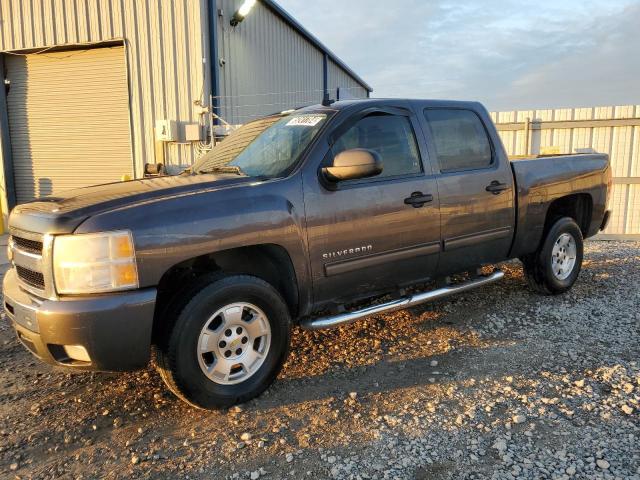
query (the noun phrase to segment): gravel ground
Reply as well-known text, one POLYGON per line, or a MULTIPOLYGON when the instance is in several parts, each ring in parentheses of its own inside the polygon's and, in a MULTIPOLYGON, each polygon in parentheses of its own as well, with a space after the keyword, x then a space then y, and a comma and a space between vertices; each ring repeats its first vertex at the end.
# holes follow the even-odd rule
POLYGON ((278 381, 259 399, 228 411, 208 413, 189 408, 166 392, 154 370, 121 375, 103 374, 72 374, 40 364, 20 346, 5 318, 0 323, 0 478, 163 478, 220 479, 334 478, 338 479, 581 478, 640 479, 640 243, 588 242, 583 271, 573 291, 558 297, 540 297, 526 290, 519 262, 504 264, 506 278, 502 282, 440 302, 387 315, 379 315, 339 329, 322 332, 294 331, 292 354, 278 381))

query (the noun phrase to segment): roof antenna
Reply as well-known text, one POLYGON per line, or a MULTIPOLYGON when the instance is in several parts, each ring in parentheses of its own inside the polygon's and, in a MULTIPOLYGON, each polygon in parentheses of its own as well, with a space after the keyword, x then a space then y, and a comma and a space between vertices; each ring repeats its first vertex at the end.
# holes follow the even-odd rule
POLYGON ((326 107, 328 107, 336 101, 329 98, 329 92, 325 92, 323 96, 322 105, 326 107))

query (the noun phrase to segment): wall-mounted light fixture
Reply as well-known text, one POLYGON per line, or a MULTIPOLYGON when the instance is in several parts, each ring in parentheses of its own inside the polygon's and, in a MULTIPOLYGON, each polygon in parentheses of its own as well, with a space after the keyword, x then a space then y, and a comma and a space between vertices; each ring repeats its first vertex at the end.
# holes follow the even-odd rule
POLYGON ((234 27, 241 23, 251 10, 255 4, 257 0, 245 0, 238 10, 234 14, 229 24, 234 27))

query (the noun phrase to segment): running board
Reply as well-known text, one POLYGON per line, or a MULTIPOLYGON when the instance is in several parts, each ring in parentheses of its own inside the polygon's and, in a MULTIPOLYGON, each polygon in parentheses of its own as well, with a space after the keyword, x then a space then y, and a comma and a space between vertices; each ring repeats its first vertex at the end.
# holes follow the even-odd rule
POLYGON ((486 276, 477 277, 471 280, 454 285, 449 285, 445 287, 430 291, 415 294, 411 296, 405 297, 382 304, 376 305, 359 310, 348 312, 333 316, 308 319, 303 320, 300 325, 304 330, 317 330, 336 327, 341 325, 348 324, 367 316, 382 313, 408 308, 423 303, 436 300, 458 293, 473 289, 480 286, 496 282, 504 277, 504 272, 497 270, 486 276))

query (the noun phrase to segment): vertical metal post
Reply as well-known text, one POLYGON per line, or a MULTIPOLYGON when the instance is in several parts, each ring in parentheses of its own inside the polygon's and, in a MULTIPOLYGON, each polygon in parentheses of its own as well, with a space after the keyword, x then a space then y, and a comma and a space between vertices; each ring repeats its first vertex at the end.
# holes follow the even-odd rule
POLYGON ((10 210, 16 205, 17 201, 15 185, 12 150, 9 125, 7 99, 5 79, 5 73, 4 56, 0 55, 0 86, 2 90, 0 92, 0 149, 2 153, 2 160, 7 208, 10 210))
MULTIPOLYGON (((220 97, 219 68, 218 41, 218 19, 217 0, 209 0, 208 4, 209 36, 209 51, 210 73, 211 93, 212 97, 211 108, 211 113, 214 114, 213 120, 215 124, 219 124, 217 116, 221 116, 220 105, 217 97, 220 97)), ((214 137, 214 132, 212 131, 210 136, 214 137)))
MULTIPOLYGON (((156 139, 154 142, 154 158, 155 164, 160 164, 165 165, 165 143, 156 139)), ((147 174, 146 169, 142 174, 147 174)), ((154 131, 154 138, 155 136, 155 129, 154 131)))
POLYGON ((323 104, 328 104, 330 99, 329 95, 328 74, 328 54, 325 52, 323 56, 323 104))
POLYGON ((529 155, 530 153, 530 118, 526 116, 524 127, 524 155, 529 155))

